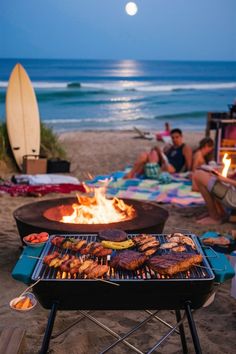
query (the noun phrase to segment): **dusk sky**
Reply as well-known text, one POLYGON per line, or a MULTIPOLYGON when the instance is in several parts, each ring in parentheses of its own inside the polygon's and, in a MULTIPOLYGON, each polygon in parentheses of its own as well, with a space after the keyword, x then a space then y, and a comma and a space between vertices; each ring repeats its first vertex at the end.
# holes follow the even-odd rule
POLYGON ((137 0, 138 12, 136 16, 128 16, 124 9, 128 1, 122 0, 0 0, 0 58, 25 58, 118 59, 201 60, 236 60, 236 28, 235 24, 236 0, 137 0))

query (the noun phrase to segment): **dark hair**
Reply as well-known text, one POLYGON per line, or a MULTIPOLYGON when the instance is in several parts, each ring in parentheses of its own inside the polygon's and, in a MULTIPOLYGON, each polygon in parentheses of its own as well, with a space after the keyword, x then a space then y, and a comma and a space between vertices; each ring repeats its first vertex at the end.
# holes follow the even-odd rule
POLYGON ((172 129, 170 132, 171 135, 175 133, 177 133, 181 135, 182 137, 182 131, 178 128, 174 128, 176 129, 172 129))
POLYGON ((211 147, 215 146, 214 145, 214 143, 213 139, 210 138, 210 137, 206 137, 202 139, 201 139, 199 143, 199 149, 200 149, 206 146, 207 145, 211 147))

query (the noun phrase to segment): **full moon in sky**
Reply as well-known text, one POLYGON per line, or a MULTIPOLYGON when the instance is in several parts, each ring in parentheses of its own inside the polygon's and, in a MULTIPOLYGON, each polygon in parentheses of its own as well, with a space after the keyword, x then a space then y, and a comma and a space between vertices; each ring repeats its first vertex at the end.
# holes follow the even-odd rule
POLYGON ((125 9, 126 13, 130 16, 132 16, 136 15, 137 11, 138 11, 138 7, 137 7, 136 3, 132 2, 130 2, 126 4, 125 9))

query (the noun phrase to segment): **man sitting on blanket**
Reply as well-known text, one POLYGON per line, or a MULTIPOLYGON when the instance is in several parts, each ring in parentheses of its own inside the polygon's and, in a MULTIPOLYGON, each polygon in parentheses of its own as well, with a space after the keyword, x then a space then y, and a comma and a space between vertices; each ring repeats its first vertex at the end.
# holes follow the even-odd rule
MULTIPOLYGON (((179 129, 172 129, 170 133, 171 134, 172 144, 167 146, 163 153, 158 146, 156 146, 150 150, 152 151, 141 153, 130 172, 123 177, 126 178, 133 178, 138 175, 148 171, 148 167, 155 164, 161 171, 165 171, 171 173, 190 171, 192 166, 192 151, 191 147, 184 143, 183 140, 182 131, 179 129)), ((150 176, 146 173, 148 178, 150 176)))

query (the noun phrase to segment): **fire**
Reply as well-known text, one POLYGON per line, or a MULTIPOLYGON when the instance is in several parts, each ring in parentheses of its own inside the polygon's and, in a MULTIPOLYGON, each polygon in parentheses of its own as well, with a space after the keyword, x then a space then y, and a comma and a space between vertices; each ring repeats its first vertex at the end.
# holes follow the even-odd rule
POLYGON ((231 159, 229 158, 228 157, 228 153, 225 153, 223 158, 222 161, 224 163, 224 167, 222 171, 222 175, 223 177, 227 177, 227 174, 231 163, 231 159))
MULTIPOLYGON (((82 196, 77 195, 78 203, 74 203, 72 207, 74 211, 71 215, 63 216, 60 221, 64 223, 85 224, 105 224, 124 221, 125 220, 132 219, 135 215, 135 211, 133 206, 125 204, 124 201, 117 198, 107 199, 105 195, 107 185, 109 181, 105 181, 104 186, 97 188, 93 189, 94 193, 94 197, 82 196)), ((89 190, 87 186, 85 186, 87 191, 89 190)))

